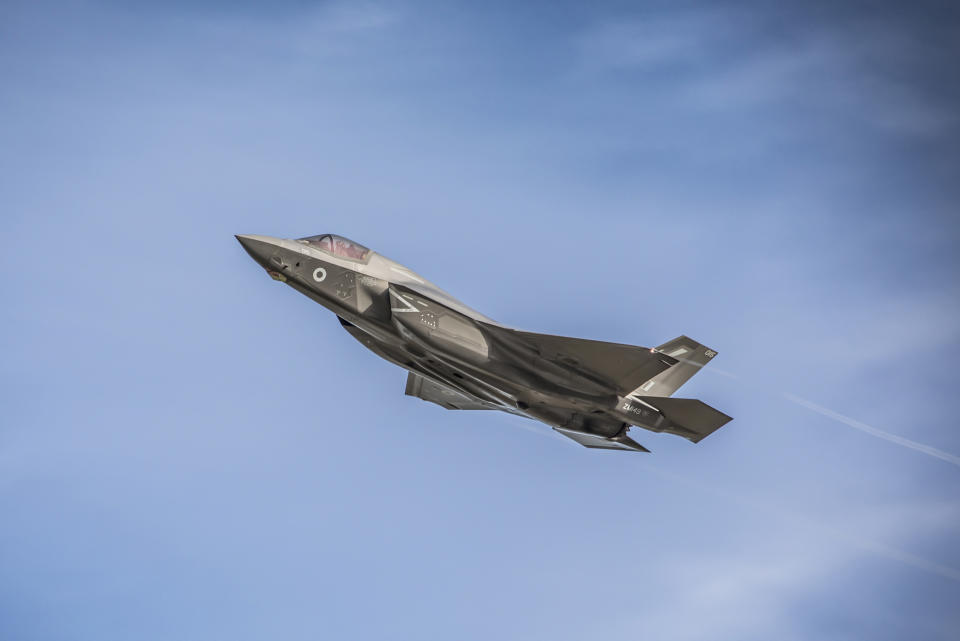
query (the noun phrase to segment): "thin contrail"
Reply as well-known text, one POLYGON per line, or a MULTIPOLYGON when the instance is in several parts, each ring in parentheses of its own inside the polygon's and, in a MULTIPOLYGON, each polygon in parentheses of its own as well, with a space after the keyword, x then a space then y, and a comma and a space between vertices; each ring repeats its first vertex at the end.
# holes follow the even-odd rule
MULTIPOLYGON (((926 572, 960 582, 960 570, 898 549, 883 543, 860 536, 850 534, 781 508, 739 495, 714 485, 708 485, 661 469, 643 462, 643 467, 656 475, 712 494, 747 507, 804 525, 832 539, 848 543, 882 557, 900 562, 926 572)), ((877 437, 960 466, 960 457, 939 450, 880 430, 791 394, 781 393, 783 398, 828 417, 877 437)), ((548 437, 556 435, 540 429, 517 422, 520 427, 548 437)), ((733 379, 741 380, 741 376, 715 368, 709 368, 712 372, 733 379)))
POLYGON ((849 426, 885 440, 946 461, 960 467, 960 457, 927 445, 922 444, 881 430, 816 404, 810 401, 788 393, 782 393, 783 397, 792 402, 849 426))
MULTIPOLYGON (((946 565, 928 560, 876 541, 844 532, 774 506, 740 496, 715 486, 706 485, 657 468, 647 464, 646 468, 655 474, 722 497, 732 501, 806 525, 836 540, 846 541, 880 556, 901 562, 927 572, 960 582, 960 570, 946 565)), ((910 440, 871 426, 790 393, 782 392, 778 396, 810 410, 876 437, 939 459, 960 467, 960 457, 927 445, 910 440)), ((741 376, 721 369, 710 367, 707 371, 736 380, 744 380, 741 376)), ((700 364, 681 359, 691 364, 704 367, 700 364)), ((767 391, 773 396, 779 394, 767 391)))
MULTIPOLYGON (((931 456, 960 467, 960 457, 950 453, 885 431, 869 425, 819 405, 813 402, 790 393, 784 392, 777 393, 770 391, 770 394, 775 395, 827 417, 881 439, 931 456)), ((744 380, 741 376, 717 368, 711 367, 706 370, 731 379, 744 380)), ((687 363, 703 368, 703 365, 684 359, 680 359, 687 363)))

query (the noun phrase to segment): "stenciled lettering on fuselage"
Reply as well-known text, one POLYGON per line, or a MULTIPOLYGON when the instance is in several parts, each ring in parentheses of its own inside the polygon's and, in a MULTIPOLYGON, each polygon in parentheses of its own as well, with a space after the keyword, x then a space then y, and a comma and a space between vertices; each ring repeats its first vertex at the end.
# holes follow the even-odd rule
POLYGON ((641 406, 634 404, 627 400, 624 400, 621 406, 622 410, 628 413, 643 417, 647 417, 653 414, 651 411, 641 406))

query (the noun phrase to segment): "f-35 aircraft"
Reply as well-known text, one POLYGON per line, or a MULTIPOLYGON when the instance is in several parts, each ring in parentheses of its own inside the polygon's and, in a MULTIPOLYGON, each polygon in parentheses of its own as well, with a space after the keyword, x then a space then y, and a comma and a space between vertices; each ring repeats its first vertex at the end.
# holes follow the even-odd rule
POLYGON ((254 235, 236 235, 244 250, 276 280, 283 282, 335 313, 346 331, 377 355, 409 371, 405 393, 453 410, 499 410, 540 421, 588 448, 649 451, 627 435, 631 426, 678 435, 697 443, 732 419, 698 400, 670 396, 717 353, 684 335, 653 348, 525 332, 504 326, 470 308, 404 266, 343 237, 327 234, 293 240, 254 235))

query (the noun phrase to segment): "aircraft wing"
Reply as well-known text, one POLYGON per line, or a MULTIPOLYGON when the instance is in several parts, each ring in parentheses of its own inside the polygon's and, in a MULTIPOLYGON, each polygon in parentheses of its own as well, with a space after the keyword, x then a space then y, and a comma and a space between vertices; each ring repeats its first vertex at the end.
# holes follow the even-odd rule
POLYGON ((413 396, 439 405, 447 409, 462 410, 490 410, 499 408, 474 397, 435 382, 417 374, 410 372, 407 379, 405 394, 409 396, 413 396))
POLYGON ((643 347, 592 340, 494 328, 502 336, 505 332, 512 338, 533 347, 542 358, 561 364, 591 371, 614 385, 621 393, 626 394, 678 362, 675 358, 643 347))

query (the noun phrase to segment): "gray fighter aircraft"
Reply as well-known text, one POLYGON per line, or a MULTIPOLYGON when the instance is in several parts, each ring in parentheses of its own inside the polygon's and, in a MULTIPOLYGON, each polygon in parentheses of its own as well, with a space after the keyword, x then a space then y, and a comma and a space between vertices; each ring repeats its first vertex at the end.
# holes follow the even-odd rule
POLYGON ((717 353, 684 335, 652 348, 525 332, 504 326, 470 308, 404 266, 343 237, 327 234, 293 240, 254 235, 236 235, 243 248, 276 280, 281 281, 334 312, 347 332, 376 354, 408 371, 406 394, 455 410, 499 410, 540 421, 586 447, 649 452, 627 435, 631 426, 678 435, 697 443, 732 419, 698 400, 670 396, 717 353))

